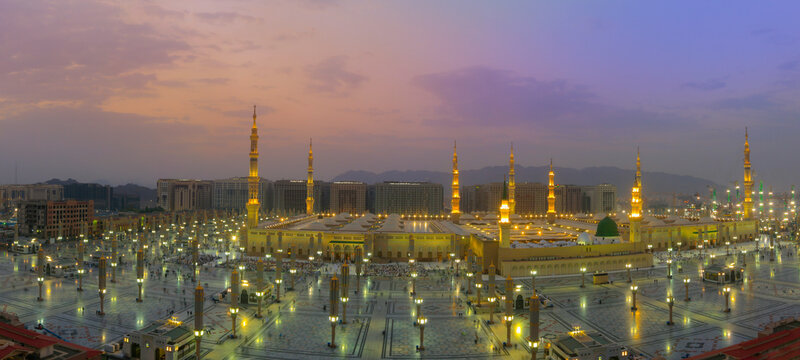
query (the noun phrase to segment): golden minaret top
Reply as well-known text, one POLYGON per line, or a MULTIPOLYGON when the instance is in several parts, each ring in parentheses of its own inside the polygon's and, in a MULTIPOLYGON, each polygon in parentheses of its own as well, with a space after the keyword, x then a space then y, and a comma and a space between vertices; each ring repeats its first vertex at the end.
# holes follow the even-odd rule
POLYGON ((457 154, 457 144, 454 140, 454 148, 452 164, 453 165, 452 174, 452 184, 451 215, 451 220, 457 221, 460 213, 460 204, 459 181, 458 161, 457 154))
POLYGON ((314 140, 310 139, 309 146, 308 162, 307 185, 306 210, 306 214, 309 215, 313 214, 314 206, 313 187, 314 189, 313 170, 313 141, 314 140))
POLYGON ((745 133, 744 156, 744 198, 743 211, 744 219, 749 219, 752 217, 753 203, 752 195, 753 189, 753 182, 751 172, 750 151, 748 130, 746 126, 745 133))
POLYGON ((510 155, 509 160, 509 182, 508 187, 509 187, 508 191, 509 195, 509 209, 511 214, 515 214, 515 180, 514 157, 514 152, 513 143, 511 143, 510 155))

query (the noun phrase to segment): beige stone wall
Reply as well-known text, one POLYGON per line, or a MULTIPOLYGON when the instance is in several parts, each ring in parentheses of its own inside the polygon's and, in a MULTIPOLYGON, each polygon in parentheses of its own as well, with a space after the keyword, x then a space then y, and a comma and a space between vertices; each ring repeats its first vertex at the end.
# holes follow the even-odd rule
POLYGON ((582 267, 586 267, 587 278, 587 282, 592 281, 588 276, 592 273, 598 271, 603 271, 626 270, 625 265, 629 263, 635 268, 644 268, 652 266, 653 259, 651 254, 640 253, 636 254, 609 256, 601 256, 578 258, 569 258, 549 260, 525 261, 502 261, 500 268, 502 269, 502 274, 514 277, 521 276, 530 276, 531 269, 536 269, 539 276, 579 274, 582 267))

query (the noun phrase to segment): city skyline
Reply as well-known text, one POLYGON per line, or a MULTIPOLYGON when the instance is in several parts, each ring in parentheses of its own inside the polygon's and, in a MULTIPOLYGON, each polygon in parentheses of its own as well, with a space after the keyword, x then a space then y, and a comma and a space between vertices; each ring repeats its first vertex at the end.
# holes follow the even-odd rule
POLYGON ((504 7, 475 2, 442 2, 404 8, 403 3, 366 4, 318 1, 262 3, 242 1, 221 9, 213 3, 127 4, 11 1, 0 5, 0 31, 13 35, 0 40, 14 55, 0 59, 0 150, 13 156, 0 157, 1 183, 13 183, 15 162, 19 164, 19 183, 71 177, 84 181, 153 184, 157 178, 223 178, 244 175, 247 170, 241 156, 248 151, 239 141, 247 132, 251 104, 259 104, 261 174, 268 179, 304 178, 308 137, 315 138, 315 178, 329 179, 348 170, 449 170, 451 140, 458 139, 462 170, 505 164, 513 140, 517 165, 540 166, 553 157, 563 167, 614 166, 630 170, 636 145, 641 146, 645 170, 702 177, 723 185, 741 179, 743 127, 750 126, 753 168, 757 178, 782 189, 788 188, 799 171, 784 165, 784 154, 798 151, 790 130, 800 111, 789 101, 798 91, 797 25, 793 23, 790 3, 765 9, 739 1, 721 10, 714 4, 597 4, 517 3, 504 7))

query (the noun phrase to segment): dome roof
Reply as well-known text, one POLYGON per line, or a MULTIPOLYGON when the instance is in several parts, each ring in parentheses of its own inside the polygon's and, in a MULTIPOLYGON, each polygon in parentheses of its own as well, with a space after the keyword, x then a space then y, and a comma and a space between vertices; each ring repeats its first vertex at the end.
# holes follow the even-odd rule
POLYGON ((608 216, 603 219, 597 224, 597 228, 595 236, 600 237, 614 237, 619 236, 619 232, 616 223, 608 216))

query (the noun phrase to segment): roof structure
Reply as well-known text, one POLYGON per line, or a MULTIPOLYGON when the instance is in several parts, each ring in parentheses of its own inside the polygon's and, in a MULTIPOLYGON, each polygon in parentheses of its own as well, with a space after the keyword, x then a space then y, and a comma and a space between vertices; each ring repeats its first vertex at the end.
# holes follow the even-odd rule
POLYGON ((728 359, 734 360, 743 359, 751 359, 755 360, 764 359, 796 359, 800 358, 800 322, 795 319, 775 328, 778 331, 747 341, 741 343, 688 358, 691 360, 705 360, 728 359))

